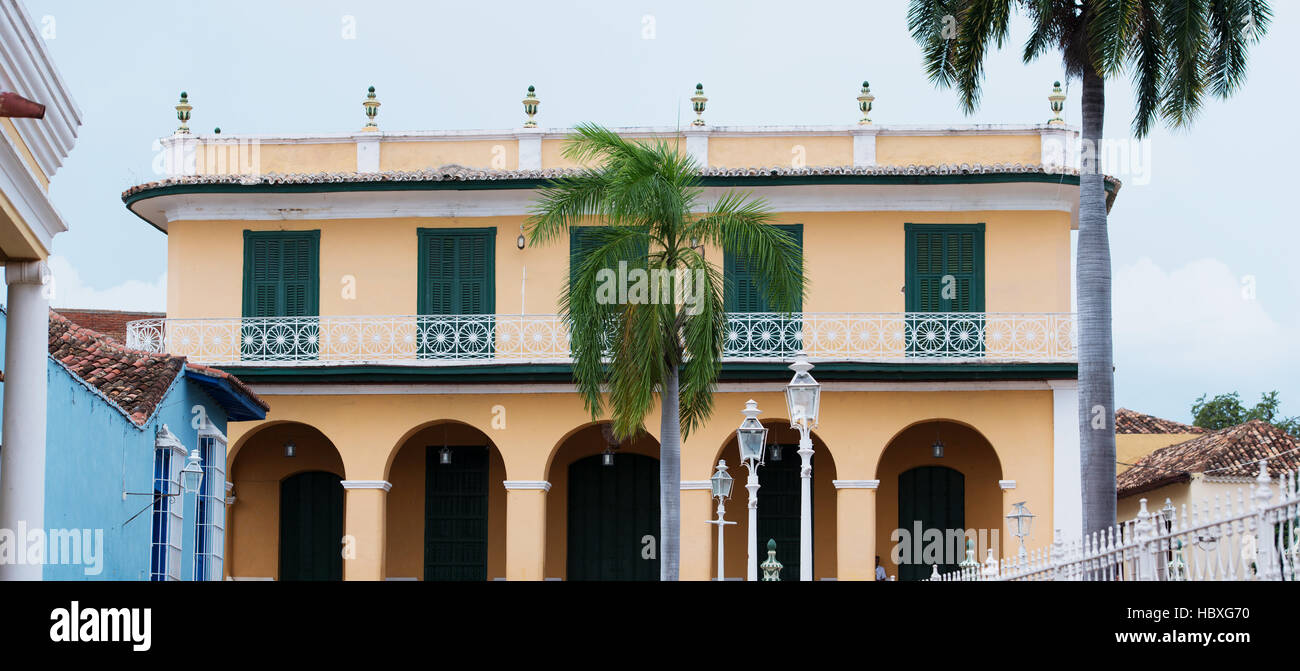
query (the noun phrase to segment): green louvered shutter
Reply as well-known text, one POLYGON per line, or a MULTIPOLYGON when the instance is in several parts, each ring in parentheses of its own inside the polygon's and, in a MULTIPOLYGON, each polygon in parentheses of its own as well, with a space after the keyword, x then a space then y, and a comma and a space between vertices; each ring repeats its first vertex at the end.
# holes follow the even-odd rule
POLYGON ((906 224, 906 308, 908 312, 984 312, 984 224, 956 225, 920 225, 906 224), (944 276, 953 276, 952 291, 944 295, 944 276))
POLYGON ((494 260, 495 228, 481 229, 422 229, 418 230, 419 246, 419 263, 418 313, 422 315, 469 315, 490 314, 494 313, 494 260))
POLYGON ((244 254, 242 315, 250 320, 241 325, 241 357, 248 361, 295 360, 315 357, 318 351, 319 326, 315 318, 319 311, 319 249, 320 231, 244 231, 244 254))
POLYGON ((571 227, 570 232, 570 287, 575 283, 583 261, 588 253, 597 246, 596 240, 590 233, 594 227, 571 227))
MULTIPOLYGON (((727 251, 724 255, 724 274, 726 281, 724 296, 724 310, 729 313, 773 312, 772 307, 760 288, 759 279, 754 274, 746 258, 727 251)), ((801 255, 803 249, 802 224, 776 225, 780 230, 793 237, 801 255)), ((801 297, 796 303, 792 312, 802 312, 801 297)))

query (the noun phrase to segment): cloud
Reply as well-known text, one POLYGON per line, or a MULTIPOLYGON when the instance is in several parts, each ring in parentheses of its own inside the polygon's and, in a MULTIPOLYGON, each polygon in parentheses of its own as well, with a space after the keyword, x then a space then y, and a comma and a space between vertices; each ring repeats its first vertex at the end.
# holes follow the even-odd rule
POLYGON ((47 260, 51 273, 51 306, 55 308, 82 309, 99 309, 164 312, 166 304, 166 277, 163 273, 152 283, 132 280, 104 289, 98 289, 87 285, 76 270, 66 258, 52 254, 47 260))
POLYGON ((1194 365, 1217 373, 1236 371, 1242 366, 1276 362, 1282 352, 1286 329, 1267 313, 1253 294, 1253 280, 1237 276, 1221 261, 1210 258, 1194 261, 1168 272, 1144 256, 1134 264, 1119 269, 1114 278, 1114 336, 1116 350, 1127 359, 1151 357, 1163 365, 1177 366, 1194 365))

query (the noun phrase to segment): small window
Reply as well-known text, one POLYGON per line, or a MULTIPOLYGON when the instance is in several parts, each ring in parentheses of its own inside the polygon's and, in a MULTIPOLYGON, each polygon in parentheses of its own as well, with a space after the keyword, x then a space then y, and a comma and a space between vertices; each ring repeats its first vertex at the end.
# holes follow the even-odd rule
POLYGON ((180 580, 181 543, 182 539, 182 506, 180 473, 186 454, 184 446, 165 426, 160 427, 156 436, 153 481, 152 539, 151 544, 150 579, 154 581, 180 580))
POLYGON ((197 498, 193 574, 193 579, 197 581, 221 581, 223 573, 226 482, 225 471, 227 439, 209 420, 199 432, 200 453, 202 460, 203 477, 197 498))

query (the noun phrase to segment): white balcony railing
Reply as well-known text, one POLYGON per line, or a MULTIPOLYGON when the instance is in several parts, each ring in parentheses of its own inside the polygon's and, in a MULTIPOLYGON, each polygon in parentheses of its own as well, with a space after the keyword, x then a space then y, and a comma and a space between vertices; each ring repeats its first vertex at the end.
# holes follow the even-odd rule
MULTIPOLYGON (((439 315, 435 316, 355 316, 139 320, 128 324, 127 345, 136 349, 185 356, 196 363, 212 365, 289 366, 380 364, 426 366, 484 363, 564 363, 570 361, 568 324, 557 315, 439 315)), ((1067 313, 810 313, 791 315, 749 313, 729 315, 724 335, 724 359, 735 361, 780 361, 802 352, 814 361, 1042 363, 1071 363, 1077 361, 1075 315, 1067 313)))

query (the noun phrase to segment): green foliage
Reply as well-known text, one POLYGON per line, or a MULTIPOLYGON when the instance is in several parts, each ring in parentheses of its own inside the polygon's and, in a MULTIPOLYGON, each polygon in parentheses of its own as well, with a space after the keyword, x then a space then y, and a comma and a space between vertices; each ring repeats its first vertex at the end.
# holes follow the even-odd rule
POLYGON ((1215 430, 1225 428, 1253 420, 1261 420, 1272 424, 1294 436, 1300 437, 1300 417, 1283 418, 1278 416, 1280 401, 1278 391, 1272 391, 1261 395, 1261 399, 1255 406, 1248 408, 1244 406, 1237 392, 1217 395, 1207 401, 1206 395, 1200 396, 1192 405, 1192 412, 1195 426, 1215 430))
POLYGON ((937 86, 958 89, 963 109, 969 114, 978 107, 984 73, 983 62, 991 47, 1000 48, 1008 37, 1009 15, 1018 8, 1030 18, 1033 28, 1023 47, 1023 60, 1029 62, 1049 52, 1060 53, 1068 76, 1078 77, 1088 70, 1107 78, 1127 72, 1137 92, 1137 106, 1132 125, 1136 137, 1146 136, 1157 119, 1177 128, 1189 126, 1208 94, 1226 100, 1245 80, 1248 48, 1265 34, 1273 14, 1266 0, 910 0, 909 28, 915 41, 921 46, 928 75, 937 86))
POLYGON ((680 424, 685 435, 709 417, 723 348, 723 274, 702 252, 706 244, 748 257, 769 301, 783 311, 797 305, 805 290, 802 256, 794 240, 775 226, 764 201, 729 192, 710 204, 703 202, 697 163, 667 143, 631 141, 595 124, 579 125, 564 150, 565 158, 591 167, 548 184, 525 225, 530 240, 544 245, 566 237, 571 226, 592 226, 591 245, 560 296, 561 313, 570 321, 575 383, 588 411, 598 419, 608 407, 616 435, 622 438, 637 434, 652 407, 654 394, 674 368, 679 374, 680 424), (631 271, 667 271, 672 279, 671 295, 676 297, 680 279, 675 271, 687 271, 692 283, 699 277, 703 284, 696 310, 686 310, 681 303, 601 301, 599 289, 621 262, 631 271))

